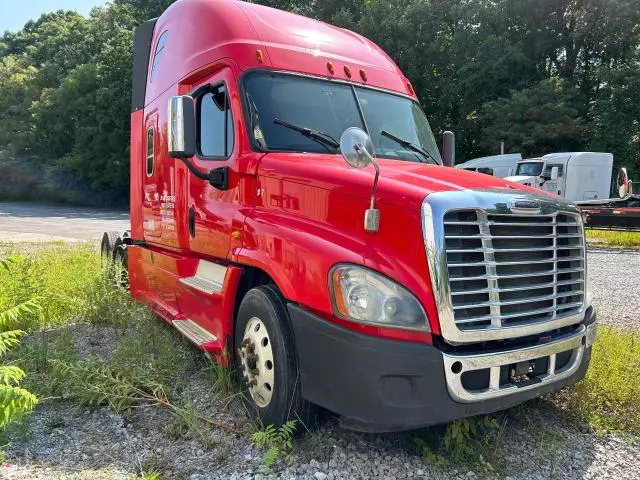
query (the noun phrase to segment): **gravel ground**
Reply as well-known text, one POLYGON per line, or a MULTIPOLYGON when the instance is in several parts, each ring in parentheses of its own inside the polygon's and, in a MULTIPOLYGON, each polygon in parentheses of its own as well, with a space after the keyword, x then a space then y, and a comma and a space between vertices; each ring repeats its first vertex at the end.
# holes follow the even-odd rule
POLYGON ((618 327, 640 329, 640 250, 590 249, 587 254, 588 262, 588 276, 592 286, 598 318, 600 322, 614 325, 618 327))
POLYGON ((214 431, 215 446, 208 450, 195 441, 170 438, 161 428, 169 419, 158 409, 140 409, 126 419, 110 410, 80 411, 65 403, 44 405, 30 418, 30 430, 24 437, 13 442, 7 451, 7 463, 0 471, 0 477, 10 479, 90 478, 127 478, 128 473, 153 466, 163 473, 162 478, 185 478, 193 480, 220 479, 252 479, 301 478, 318 480, 355 478, 478 479, 482 478, 525 479, 640 479, 640 444, 618 436, 597 436, 591 433, 581 433, 575 426, 569 425, 549 411, 542 412, 536 420, 538 425, 533 427, 520 420, 512 418, 507 427, 500 454, 502 464, 497 473, 489 475, 468 467, 434 466, 423 461, 412 446, 412 437, 421 432, 379 435, 359 434, 338 429, 335 418, 328 417, 319 428, 296 441, 293 463, 277 465, 272 471, 265 471, 261 464, 261 453, 245 438, 230 437, 214 431))
MULTIPOLYGON (((530 405, 510 412, 497 458, 497 470, 490 474, 477 467, 435 465, 425 462, 415 450, 413 438, 426 435, 426 431, 379 435, 360 434, 339 429, 336 417, 329 414, 314 428, 295 441, 293 462, 277 464, 272 470, 265 470, 261 463, 262 451, 253 446, 248 435, 237 436, 217 430, 211 432, 213 444, 208 450, 199 441, 174 436, 166 429, 173 419, 166 411, 156 407, 136 409, 124 416, 104 408, 91 411, 79 410, 66 401, 43 402, 29 418, 27 430, 16 437, 6 449, 5 465, 0 468, 0 479, 125 479, 133 472, 156 469, 162 473, 161 478, 198 480, 215 479, 303 479, 320 480, 358 478, 475 479, 489 478, 516 479, 640 479, 640 443, 638 439, 614 435, 598 436, 587 428, 565 420, 544 402, 535 408, 530 405)), ((590 250, 588 266, 600 322, 640 329, 640 285, 636 284, 640 271, 640 253, 614 250, 590 250)), ((70 329, 80 356, 105 358, 115 349, 114 328, 78 325, 70 329)), ((226 408, 215 397, 206 378, 195 376, 189 382, 186 393, 198 410, 209 416, 239 422, 243 421, 243 413, 233 406, 226 408)))

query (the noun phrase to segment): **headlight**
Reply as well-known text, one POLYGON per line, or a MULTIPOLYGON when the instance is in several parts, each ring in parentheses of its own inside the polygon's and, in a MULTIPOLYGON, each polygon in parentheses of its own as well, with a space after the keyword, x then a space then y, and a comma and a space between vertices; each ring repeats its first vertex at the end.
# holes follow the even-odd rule
POLYGON ((406 329, 429 331, 429 325, 426 314, 417 299, 403 287, 397 283, 371 270, 362 267, 351 265, 338 265, 332 269, 330 275, 331 295, 335 312, 341 318, 365 324, 406 329))

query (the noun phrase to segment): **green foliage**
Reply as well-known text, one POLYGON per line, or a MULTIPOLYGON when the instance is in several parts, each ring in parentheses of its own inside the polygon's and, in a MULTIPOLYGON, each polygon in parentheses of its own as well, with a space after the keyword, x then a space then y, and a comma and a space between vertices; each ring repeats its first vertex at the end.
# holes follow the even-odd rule
POLYGON ((557 404, 579 419, 589 424, 598 431, 624 431, 640 435, 640 384, 637 380, 637 375, 640 370, 640 335, 636 332, 628 330, 620 330, 613 327, 600 325, 597 340, 593 347, 591 363, 586 377, 572 389, 558 393, 555 398, 557 404))
MULTIPOLYGON (((616 166, 634 167, 640 154, 638 131, 639 108, 640 14, 636 0, 587 0, 583 1, 531 0, 468 1, 450 0, 331 0, 310 2, 301 0, 258 0, 263 4, 303 14, 357 31, 382 46, 412 82, 436 134, 450 128, 458 134, 458 161, 497 152, 501 141, 505 141, 507 150, 533 156, 559 149, 613 151, 616 166)), ((129 133, 133 28, 148 18, 157 17, 173 0, 116 0, 92 11, 88 19, 65 10, 46 14, 15 32, 5 32, 0 38, 0 151, 8 151, 0 160, 0 174, 6 175, 3 165, 9 162, 29 163, 29 168, 10 167, 15 179, 0 188, 0 196, 14 198, 37 197, 71 202, 104 204, 127 201, 128 193, 129 133)))
POLYGON ((156 480, 160 478, 160 472, 154 471, 143 471, 136 475, 130 474, 127 477, 128 480, 156 480))
POLYGON ((272 467, 277 460, 282 459, 288 461, 292 461, 293 438, 296 428, 296 420, 290 420, 277 429, 273 424, 252 433, 252 440, 257 447, 267 449, 263 456, 263 464, 266 469, 272 467))
POLYGON ((589 143, 589 148, 594 151, 605 151, 614 153, 615 167, 627 167, 632 178, 640 181, 640 121, 640 64, 636 55, 635 64, 614 69, 602 69, 602 82, 592 104, 589 117, 590 121, 591 135, 589 143))
MULTIPOLYGON (((100 266, 100 259, 93 247, 85 245, 65 246, 51 245, 13 247, 22 256, 15 256, 11 264, 11 276, 0 276, 0 307, 38 292, 44 308, 37 311, 30 307, 31 317, 27 319, 11 316, 33 334, 20 348, 10 352, 12 364, 28 373, 25 383, 45 399, 62 397, 86 408, 105 406, 125 414, 133 408, 158 406, 166 409, 176 417, 170 434, 188 436, 199 441, 207 448, 214 447, 209 431, 213 427, 237 433, 244 429, 203 416, 192 407, 184 391, 188 378, 199 373, 216 376, 221 385, 215 387, 217 393, 231 379, 226 369, 215 370, 207 366, 200 352, 157 318, 148 309, 131 300, 129 292, 118 286, 100 266), (73 332, 86 326, 92 323, 97 328, 107 328, 116 342, 106 359, 79 354, 73 332)), ((15 376, 16 368, 0 369, 0 378, 15 376)), ((139 471, 156 471, 150 467, 139 471)))
POLYGON ((221 365, 219 362, 215 361, 207 355, 205 355, 207 363, 206 372, 211 382, 213 391, 220 394, 228 394, 232 392, 234 388, 234 377, 232 368, 227 368, 221 365))
POLYGON ((40 328, 64 325, 78 319, 95 324, 125 324, 136 316, 148 313, 132 301, 127 291, 115 288, 107 275, 102 270, 99 256, 92 245, 86 244, 72 246, 64 244, 53 244, 34 252, 35 246, 17 252, 17 246, 7 247, 9 253, 22 253, 14 258, 11 275, 0 276, 0 309, 8 310, 10 306, 21 305, 22 310, 17 327, 27 331, 40 328), (30 301, 37 297, 40 308, 34 309, 30 301))
MULTIPOLYGON (((24 415, 32 410, 37 403, 37 398, 34 394, 19 386, 26 373, 20 368, 13 365, 0 364, 0 429, 4 429, 9 423, 19 421, 24 415)), ((23 315, 32 314, 38 309, 37 305, 34 301, 28 300, 0 311, 0 360, 11 349, 18 346, 20 337, 24 332, 14 328, 15 324, 19 323, 23 315)), ((10 276, 14 260, 0 260, 0 271, 3 277, 10 276)))
POLYGON ((518 150, 525 157, 539 156, 553 152, 579 150, 585 143, 587 130, 585 121, 576 107, 577 90, 566 87, 560 79, 543 80, 531 88, 513 92, 510 97, 486 103, 481 108, 477 115, 478 122, 482 125, 483 133, 480 143, 481 147, 489 151, 503 140, 510 146, 518 146, 518 150))
POLYGON ((633 249, 640 249, 640 232, 628 231, 612 231, 606 230, 586 229, 587 242, 592 246, 607 247, 619 247, 633 249))
POLYGON ((500 460, 498 456, 499 450, 506 426, 507 420, 505 416, 501 423, 495 417, 485 416, 483 417, 472 417, 458 420, 447 425, 444 434, 438 436, 434 430, 429 430, 427 437, 415 437, 414 441, 419 452, 426 462, 443 465, 448 464, 469 464, 488 472, 495 472, 500 460))

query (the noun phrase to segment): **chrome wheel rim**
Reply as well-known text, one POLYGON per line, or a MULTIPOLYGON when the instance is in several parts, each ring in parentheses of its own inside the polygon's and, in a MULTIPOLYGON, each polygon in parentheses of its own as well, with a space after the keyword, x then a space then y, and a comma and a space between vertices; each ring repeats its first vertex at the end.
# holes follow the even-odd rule
POLYGON ((258 317, 252 317, 247 323, 239 350, 242 368, 243 380, 253 400, 257 406, 264 408, 271 402, 275 385, 275 367, 270 336, 264 323, 258 317))

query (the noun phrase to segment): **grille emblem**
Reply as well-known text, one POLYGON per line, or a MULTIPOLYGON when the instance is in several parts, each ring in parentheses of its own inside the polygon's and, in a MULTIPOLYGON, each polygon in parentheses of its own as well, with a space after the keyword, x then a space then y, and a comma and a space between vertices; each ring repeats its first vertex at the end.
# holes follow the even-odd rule
POLYGON ((515 200, 510 203, 510 210, 515 213, 522 213, 539 214, 542 208, 541 204, 537 201, 533 200, 527 200, 524 199, 520 200, 515 200))

